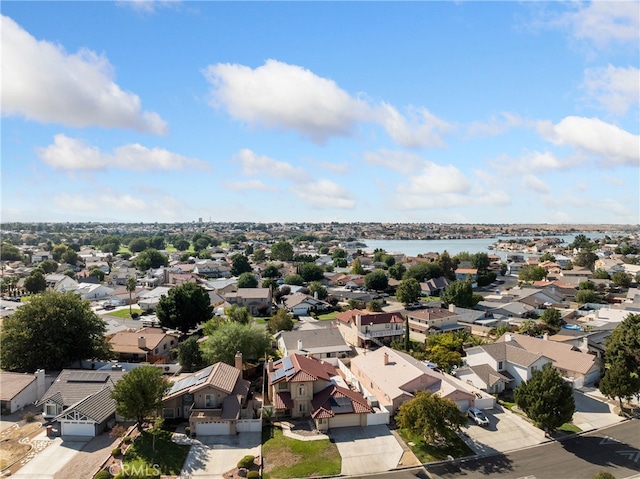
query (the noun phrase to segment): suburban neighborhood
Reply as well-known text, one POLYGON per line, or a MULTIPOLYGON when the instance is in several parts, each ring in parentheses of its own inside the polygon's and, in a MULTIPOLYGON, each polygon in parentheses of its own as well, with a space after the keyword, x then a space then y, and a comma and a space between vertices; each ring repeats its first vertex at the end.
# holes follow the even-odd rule
MULTIPOLYGON (((354 225, 211 225, 196 223, 171 227, 108 225, 3 225, 1 325, 2 475, 23 478, 106 477, 289 477, 333 475, 360 475, 397 471, 432 477, 432 466, 566 440, 638 419, 640 388, 636 345, 640 345, 640 233, 636 228, 613 232, 574 232, 571 243, 558 242, 556 235, 495 241, 488 250, 454 254, 427 251, 414 257, 396 251, 368 250, 365 237, 353 237, 354 225), (535 404, 558 412, 551 415, 541 412, 535 404)), ((638 470, 633 460, 626 467, 638 470)))

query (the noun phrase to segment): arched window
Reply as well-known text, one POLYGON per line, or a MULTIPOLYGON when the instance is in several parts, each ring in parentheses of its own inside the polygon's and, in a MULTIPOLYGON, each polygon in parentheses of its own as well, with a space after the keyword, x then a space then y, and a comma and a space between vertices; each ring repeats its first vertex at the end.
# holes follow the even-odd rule
POLYGON ((300 396, 304 396, 306 393, 306 391, 305 384, 301 384, 299 387, 299 394, 300 396))

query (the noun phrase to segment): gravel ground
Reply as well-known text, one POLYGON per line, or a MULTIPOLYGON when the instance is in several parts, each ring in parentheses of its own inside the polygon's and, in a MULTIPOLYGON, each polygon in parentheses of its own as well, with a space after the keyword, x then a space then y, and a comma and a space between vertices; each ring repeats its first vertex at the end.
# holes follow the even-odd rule
POLYGON ((61 469, 55 474, 54 479, 68 479, 72 478, 83 479, 91 479, 93 474, 97 471, 98 467, 109 457, 113 448, 115 448, 119 440, 118 438, 111 438, 108 433, 103 433, 87 443, 84 448, 80 451, 61 469))

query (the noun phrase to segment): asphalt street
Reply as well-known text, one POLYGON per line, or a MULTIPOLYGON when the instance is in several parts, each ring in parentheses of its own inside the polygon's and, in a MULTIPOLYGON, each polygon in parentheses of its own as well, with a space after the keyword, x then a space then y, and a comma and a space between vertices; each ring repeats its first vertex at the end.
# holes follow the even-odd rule
POLYGON ((590 478, 600 471, 606 471, 621 479, 640 474, 640 420, 634 419, 590 433, 571 437, 559 442, 555 441, 506 454, 502 454, 446 464, 434 465, 427 465, 427 469, 433 478, 449 479, 463 476, 467 479, 477 478, 498 477, 506 479, 581 479, 590 478))

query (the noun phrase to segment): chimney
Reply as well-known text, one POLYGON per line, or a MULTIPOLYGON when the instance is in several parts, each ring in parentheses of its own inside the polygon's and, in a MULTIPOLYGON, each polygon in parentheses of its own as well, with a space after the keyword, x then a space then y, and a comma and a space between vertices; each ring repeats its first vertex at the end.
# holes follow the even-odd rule
POLYGON ((302 351, 303 349, 303 344, 301 339, 298 339, 297 344, 297 349, 298 351, 302 351))
POLYGON ((37 369, 34 374, 36 378, 36 392, 38 401, 43 397, 46 391, 45 388, 46 384, 45 383, 45 369, 37 369))
POLYGON ((241 352, 239 351, 238 351, 235 356, 235 362, 234 364, 236 369, 240 370, 242 373, 243 369, 243 357, 241 352))
POLYGON ((138 347, 141 349, 147 349, 146 344, 146 339, 144 336, 140 336, 139 338, 138 336, 138 347))
POLYGON ((361 314, 356 314, 356 325, 358 329, 361 327, 361 314))
POLYGON ((270 358, 267 362, 267 372, 270 373, 274 372, 273 361, 274 360, 270 358))
POLYGON ((455 304, 450 304, 448 307, 449 312, 455 313, 456 312, 456 308, 455 304))
POLYGON ((543 340, 548 340, 549 336, 547 332, 543 333, 543 340))
POLYGON ((507 333, 506 335, 505 333, 504 340, 506 342, 508 342, 513 340, 513 336, 511 334, 507 333))
POLYGON ((120 364, 114 364, 111 366, 111 370, 116 371, 122 371, 123 369, 122 365, 120 364))
POLYGON ((383 361, 384 365, 388 365, 389 363, 389 357, 388 353, 385 352, 383 355, 383 361))

